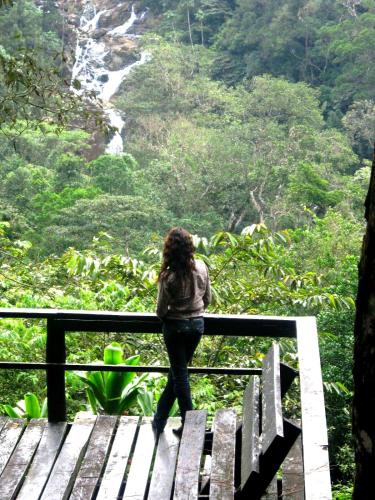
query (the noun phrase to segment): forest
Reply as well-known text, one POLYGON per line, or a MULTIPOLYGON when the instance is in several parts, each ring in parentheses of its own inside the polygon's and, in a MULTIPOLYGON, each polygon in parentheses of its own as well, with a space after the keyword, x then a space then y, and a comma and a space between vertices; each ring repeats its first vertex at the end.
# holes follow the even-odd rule
MULTIPOLYGON (((198 255, 208 266, 213 285, 214 301, 207 312, 221 313, 280 315, 310 315, 317 316, 329 433, 331 473, 336 499, 350 499, 354 466, 351 429, 353 327, 359 253, 365 225, 363 216, 375 133, 375 69, 374 64, 375 2, 371 0, 145 0, 133 2, 134 11, 146 13, 132 58, 136 58, 145 50, 150 57, 127 74, 110 103, 124 116, 124 150, 119 154, 109 154, 104 146, 115 131, 107 126, 101 107, 88 104, 86 95, 72 92, 70 82, 76 47, 68 26, 83 13, 81 3, 17 0, 0 4, 0 307, 49 307, 99 310, 154 311, 163 237, 171 226, 181 225, 193 234, 198 255)), ((141 359, 142 364, 167 363, 162 343, 158 336, 95 335, 95 339, 68 335, 69 362, 102 360, 108 344, 119 342, 129 363, 141 359)), ((259 366, 270 340, 206 337, 197 351, 197 366, 259 366)), ((1 320, 0 360, 43 361, 46 333, 39 321, 1 320)), ((213 412, 223 402, 240 410, 245 380, 192 376, 194 403, 213 412)), ((0 408, 4 414, 28 393, 36 394, 41 406, 45 396, 45 378, 41 372, 1 371, 0 376, 0 408)), ((150 375, 132 383, 138 398, 131 398, 126 411, 151 415, 165 378, 150 375)), ((69 415, 96 404, 83 374, 67 373, 69 415)), ((296 367, 296 356, 291 341, 281 342, 283 359, 296 367)), ((290 415, 296 415, 296 403, 291 396, 287 403, 290 415)), ((96 2, 110 10, 113 1, 96 2)), ((72 80, 72 86, 80 90, 80 80, 72 80)), ((124 2, 130 14, 132 2, 124 2)))

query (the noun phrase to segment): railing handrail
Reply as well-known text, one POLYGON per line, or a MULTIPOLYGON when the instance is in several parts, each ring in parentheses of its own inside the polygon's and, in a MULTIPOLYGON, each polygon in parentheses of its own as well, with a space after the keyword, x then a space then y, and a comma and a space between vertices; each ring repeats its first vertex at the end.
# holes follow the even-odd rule
MULTIPOLYGON (((161 333, 161 323, 155 313, 138 313, 103 311, 48 309, 4 308, 0 308, 0 318, 43 319, 58 321, 60 326, 66 331, 88 332, 93 331, 122 332, 131 333, 135 332, 142 333, 161 333)), ((299 318, 255 315, 233 315, 205 314, 205 334, 210 335, 283 337, 296 337, 296 320, 299 318)))
MULTIPOLYGON (((205 314, 205 335, 212 335, 278 337, 296 338, 298 354, 301 397, 303 456, 305 483, 305 500, 331 500, 330 478, 328 454, 328 443, 316 322, 314 317, 289 317, 205 314)), ((57 421, 66 420, 65 383, 65 371, 71 369, 107 370, 113 368, 96 365, 83 365, 66 363, 65 332, 100 332, 161 333, 161 322, 154 313, 138 313, 99 311, 48 309, 28 309, 0 308, 0 318, 46 319, 47 323, 46 363, 36 363, 39 369, 47 369, 47 392, 49 421, 57 421)), ((257 368, 221 368, 197 367, 190 370, 201 373, 232 373, 237 375, 236 370, 243 370, 243 374, 257 373, 257 368)), ((34 363, 0 362, 0 368, 10 369, 17 365, 21 369, 34 363)), ((168 367, 134 367, 124 369, 147 371, 167 371, 168 367)), ((123 369, 117 365, 116 371, 123 369)))

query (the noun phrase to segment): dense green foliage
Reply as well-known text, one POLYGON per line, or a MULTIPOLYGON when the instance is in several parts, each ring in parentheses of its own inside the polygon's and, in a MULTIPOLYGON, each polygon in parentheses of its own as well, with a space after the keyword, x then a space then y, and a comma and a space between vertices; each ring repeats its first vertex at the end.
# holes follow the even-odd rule
MULTIPOLYGON (((64 15, 48 0, 39 9, 29 0, 0 3, 0 306, 154 311, 163 234, 173 225, 182 225, 193 233, 199 255, 209 266, 215 299, 210 312, 245 314, 317 315, 330 439, 332 477, 338 485, 336 498, 348 498, 353 466, 350 431, 352 331, 364 199, 368 183, 375 128, 374 64, 375 3, 371 0, 345 2, 288 0, 142 0, 141 4, 149 9, 148 33, 140 41, 152 58, 129 75, 117 94, 115 105, 126 117, 126 153, 115 157, 98 150, 91 130, 77 128, 86 114, 101 128, 103 119, 91 108, 83 112, 83 101, 66 92, 71 60, 66 44, 64 15)), ((95 338, 74 334, 66 336, 70 362, 93 362, 101 358, 108 343, 119 342, 127 358, 152 364, 168 362, 159 336, 97 334, 95 338)), ((271 339, 203 338, 197 353, 196 365, 259 366, 271 339)), ((0 360, 44 361, 45 331, 40 321, 2 320, 0 330, 0 360)), ((240 409, 245 380, 220 377, 193 377, 195 403, 212 411, 223 404, 240 409)), ((42 372, 0 372, 0 403, 13 406, 31 390, 43 401, 45 381, 42 372)), ((151 414, 165 377, 149 376, 127 402, 127 412, 151 414)), ((68 372, 67 377, 69 415, 91 403, 100 412, 106 403, 99 393, 86 395, 87 382, 68 372)), ((282 356, 289 364, 296 365, 294 342, 282 342, 282 356)), ((290 415, 299 414, 295 396, 286 401, 290 415)), ((104 383, 100 373, 91 376, 104 383)))

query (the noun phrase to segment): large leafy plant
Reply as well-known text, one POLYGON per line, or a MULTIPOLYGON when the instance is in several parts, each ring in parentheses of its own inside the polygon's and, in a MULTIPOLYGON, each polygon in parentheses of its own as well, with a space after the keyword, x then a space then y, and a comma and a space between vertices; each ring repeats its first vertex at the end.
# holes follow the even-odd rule
POLYGON ((1 406, 3 410, 10 418, 26 418, 29 420, 33 418, 43 418, 47 416, 47 398, 45 398, 41 407, 37 397, 34 393, 29 393, 24 394, 24 399, 17 402, 15 408, 7 404, 1 406))
MULTIPOLYGON (((94 414, 100 413, 104 413, 112 415, 121 415, 128 409, 137 403, 137 397, 139 394, 143 383, 148 376, 147 373, 137 377, 135 372, 105 371, 94 371, 96 372, 80 373, 76 375, 87 385, 86 393, 91 407, 94 414)), ((122 364, 130 366, 136 366, 139 362, 140 357, 137 354, 124 360, 122 349, 119 343, 113 342, 104 349, 104 365, 118 365, 122 364)))

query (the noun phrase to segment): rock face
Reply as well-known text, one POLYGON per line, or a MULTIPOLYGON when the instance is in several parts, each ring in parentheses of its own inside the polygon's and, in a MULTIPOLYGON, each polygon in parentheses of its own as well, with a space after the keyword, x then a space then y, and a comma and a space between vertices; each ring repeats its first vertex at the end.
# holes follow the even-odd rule
POLYGON ((75 93, 82 94, 93 91, 101 103, 109 124, 115 130, 106 148, 106 152, 119 155, 123 150, 124 121, 120 113, 114 108, 111 100, 118 90, 122 82, 133 68, 147 61, 149 54, 140 51, 138 41, 145 28, 145 22, 147 18, 147 11, 141 11, 137 6, 137 2, 119 2, 115 0, 77 0, 73 2, 58 0, 58 4, 66 21, 64 35, 65 45, 72 48, 71 67, 72 89, 75 93))

